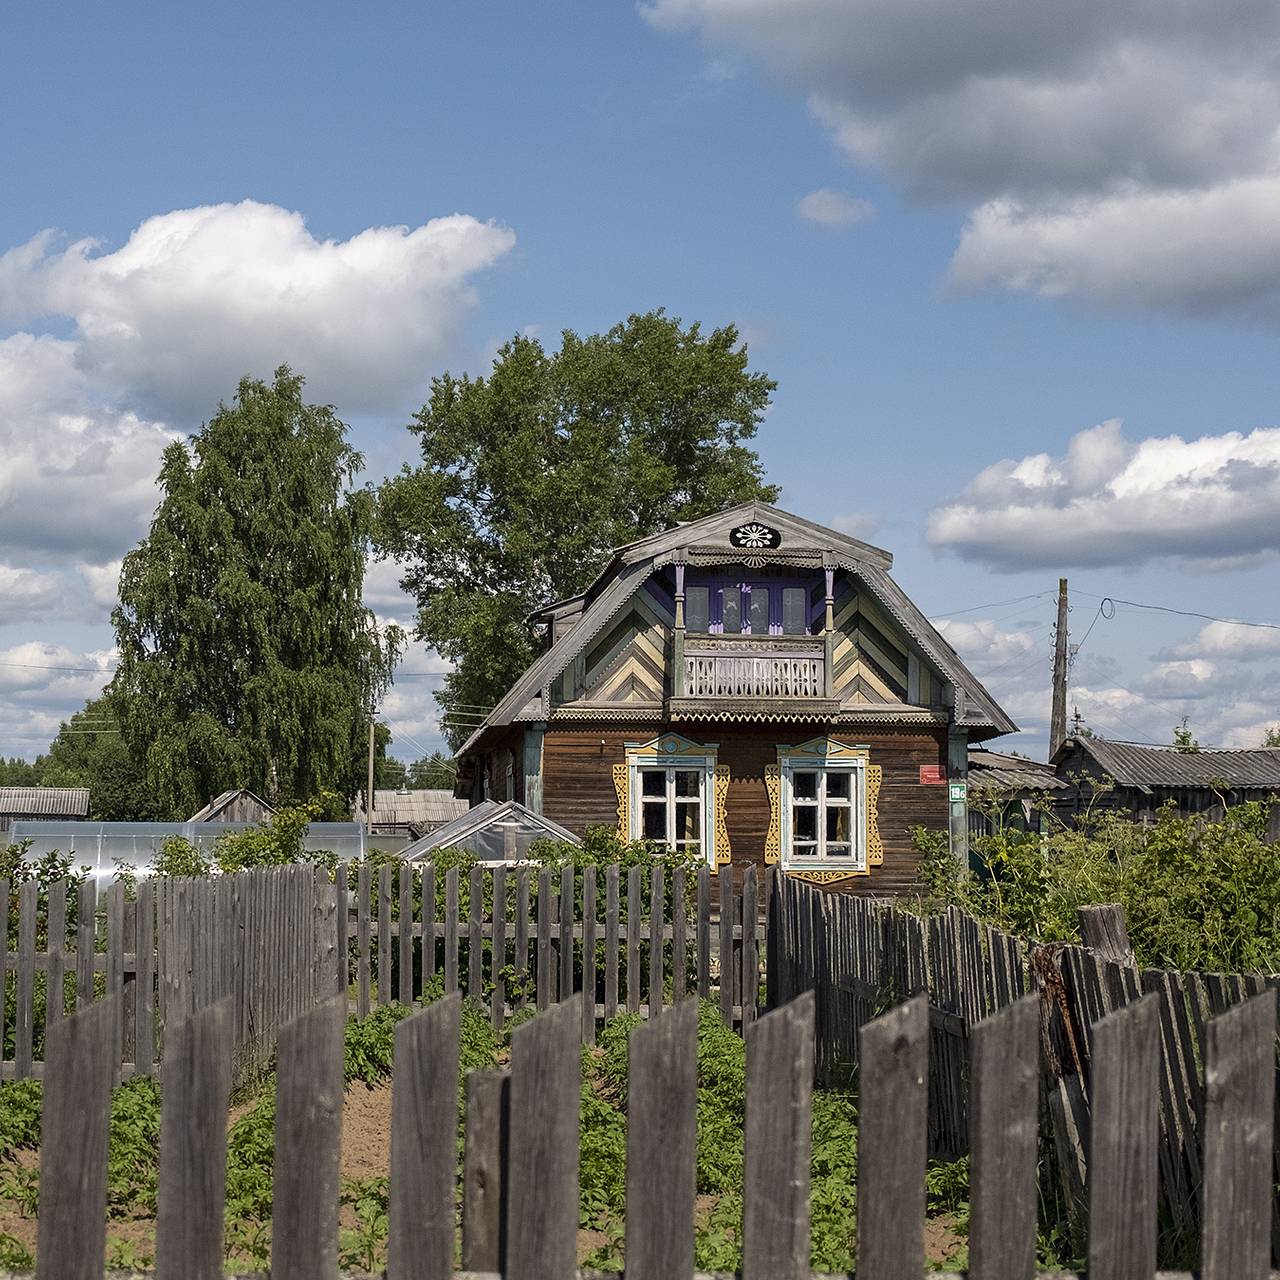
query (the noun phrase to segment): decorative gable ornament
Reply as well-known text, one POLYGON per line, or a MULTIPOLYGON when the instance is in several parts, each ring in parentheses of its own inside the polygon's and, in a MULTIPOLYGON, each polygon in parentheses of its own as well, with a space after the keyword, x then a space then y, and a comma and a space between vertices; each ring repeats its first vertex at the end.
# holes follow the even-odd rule
MULTIPOLYGON (((736 548, 752 553, 774 550, 781 546, 782 538, 778 530, 758 522, 752 522, 732 528, 729 536, 731 544, 736 548)), ((757 569, 762 568, 766 562, 761 554, 749 554, 743 558, 747 567, 757 569)))

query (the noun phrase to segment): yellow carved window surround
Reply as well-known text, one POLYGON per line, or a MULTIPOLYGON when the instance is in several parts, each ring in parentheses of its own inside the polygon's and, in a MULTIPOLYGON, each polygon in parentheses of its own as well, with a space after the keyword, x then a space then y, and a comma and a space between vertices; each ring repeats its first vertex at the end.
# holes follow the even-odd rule
POLYGON ((831 883, 868 874, 883 862, 883 847, 878 826, 878 803, 883 767, 870 761, 868 749, 820 737, 793 747, 778 747, 778 763, 765 768, 765 783, 770 803, 770 822, 765 845, 765 862, 779 864, 791 874, 818 883, 831 883))
POLYGON ((625 745, 625 761, 613 765, 612 776, 617 800, 618 838, 626 840, 653 838, 678 848, 696 849, 713 867, 727 864, 731 858, 726 819, 729 767, 716 762, 717 744, 698 743, 674 733, 666 733, 646 743, 625 745))

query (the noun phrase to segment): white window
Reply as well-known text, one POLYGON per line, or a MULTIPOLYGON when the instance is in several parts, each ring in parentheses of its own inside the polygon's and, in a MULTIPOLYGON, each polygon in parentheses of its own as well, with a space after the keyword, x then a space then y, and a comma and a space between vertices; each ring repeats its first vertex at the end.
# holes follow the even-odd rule
POLYGON ((808 760, 784 761, 782 767, 783 803, 783 866, 802 868, 845 869, 851 872, 866 870, 866 804, 864 760, 857 758, 823 764, 808 760))
POLYGON ((628 750, 629 814, 629 838, 649 840, 701 857, 714 867, 716 799, 716 757, 712 746, 702 755, 700 747, 674 735, 646 748, 628 750))

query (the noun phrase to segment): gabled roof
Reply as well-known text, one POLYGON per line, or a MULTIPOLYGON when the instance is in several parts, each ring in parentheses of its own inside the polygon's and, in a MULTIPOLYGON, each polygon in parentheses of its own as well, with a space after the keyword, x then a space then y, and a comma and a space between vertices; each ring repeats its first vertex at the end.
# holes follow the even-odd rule
POLYGON ((1143 745, 1091 737, 1068 737, 1054 755, 1052 763, 1057 767, 1071 756, 1073 747, 1079 748, 1119 785, 1147 792, 1154 788, 1206 788, 1224 784, 1232 790, 1280 791, 1280 748, 1179 750, 1173 747, 1143 745))
POLYGON ((970 747, 968 754, 968 783, 970 790, 982 791, 1070 789, 1070 783, 1056 775, 1051 765, 1018 756, 970 747))
POLYGON ((269 815, 275 812, 274 807, 246 788, 233 788, 225 791, 204 806, 191 816, 190 821, 207 822, 220 820, 221 815, 236 801, 243 798, 269 815))
POLYGON ((29 787, 0 787, 0 815, 48 815, 70 818, 87 816, 90 793, 87 788, 76 788, 33 786, 29 787))
POLYGON ((533 812, 519 802, 512 800, 501 802, 490 799, 482 802, 443 826, 407 846, 398 856, 409 861, 424 859, 434 850, 459 846, 482 829, 506 822, 513 822, 535 837, 580 844, 580 838, 545 816, 533 812))
POLYGON ((728 532, 753 520, 777 529, 783 536, 784 551, 812 555, 816 564, 829 563, 853 574, 957 692, 956 717, 958 724, 993 728, 1002 733, 1016 731, 1016 726, 936 630, 889 575, 892 554, 875 546, 761 502, 749 502, 641 539, 615 550, 603 572, 581 596, 553 604, 536 616, 549 617, 571 605, 582 610, 582 618, 527 669, 463 746, 463 753, 472 748, 487 730, 520 721, 543 719, 551 712, 544 691, 591 642, 657 569, 671 562, 681 550, 729 557, 728 532))

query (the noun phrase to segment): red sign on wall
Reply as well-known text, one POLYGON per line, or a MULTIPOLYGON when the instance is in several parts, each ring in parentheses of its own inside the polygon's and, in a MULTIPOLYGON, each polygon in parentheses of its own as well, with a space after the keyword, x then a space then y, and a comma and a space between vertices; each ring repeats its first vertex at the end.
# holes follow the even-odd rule
POLYGON ((919 769, 919 780, 921 784, 939 785, 944 784, 946 780, 944 767, 940 765, 922 765, 919 769))

